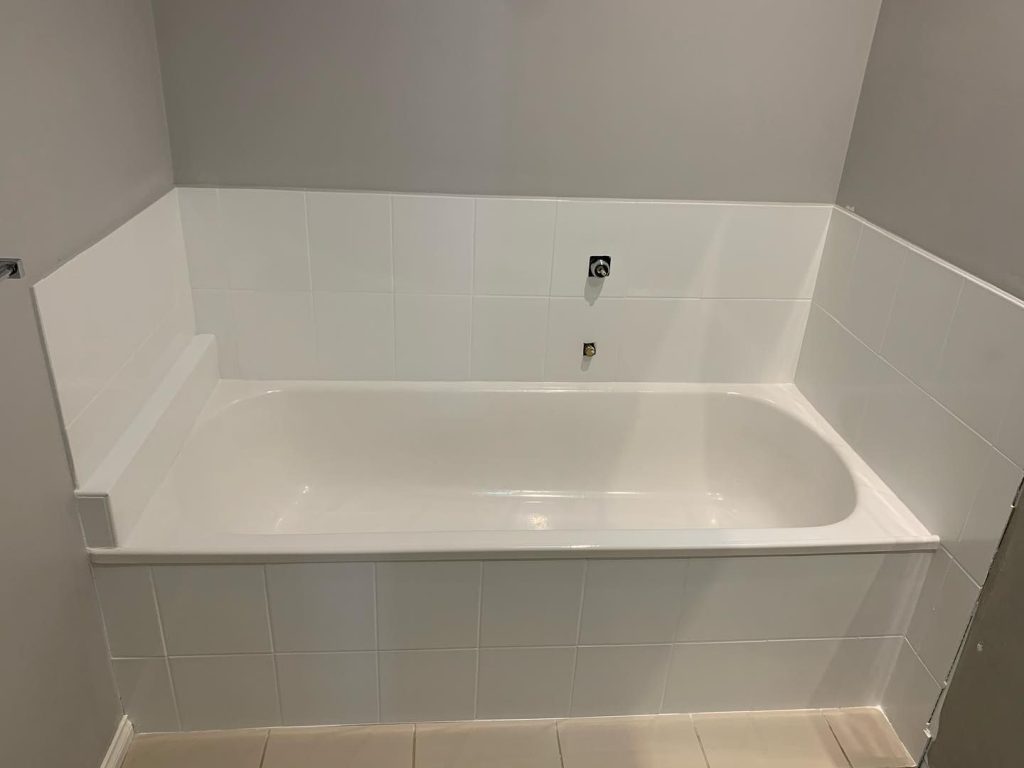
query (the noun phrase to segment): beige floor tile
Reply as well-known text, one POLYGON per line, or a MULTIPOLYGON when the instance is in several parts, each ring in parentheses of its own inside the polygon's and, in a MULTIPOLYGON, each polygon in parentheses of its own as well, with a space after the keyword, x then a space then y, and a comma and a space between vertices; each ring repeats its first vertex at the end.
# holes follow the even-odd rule
POLYGON ((134 739, 122 768, 259 768, 267 738, 267 729, 242 730, 140 735, 134 739))
POLYGON ((516 722, 444 723, 416 725, 415 767, 423 768, 561 768, 555 721, 524 721, 516 722))
POLYGON ((262 768, 412 768, 414 729, 413 725, 373 725, 284 729, 271 729, 262 768))
POLYGON ((615 718, 597 718, 559 721, 558 728, 564 768, 705 768, 705 763, 690 716, 665 715, 615 718))
POLYGON ((694 715, 694 722, 710 768, 848 768, 848 764, 824 717, 819 712, 779 712, 694 715))
POLYGON ((827 709, 824 714, 848 760, 853 768, 909 768, 916 765, 882 712, 874 708, 827 709))

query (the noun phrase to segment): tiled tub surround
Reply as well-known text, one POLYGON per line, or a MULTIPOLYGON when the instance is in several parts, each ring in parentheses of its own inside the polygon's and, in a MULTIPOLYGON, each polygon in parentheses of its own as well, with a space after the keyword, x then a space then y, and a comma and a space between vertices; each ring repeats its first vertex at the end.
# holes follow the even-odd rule
POLYGON ((310 563, 227 565, 93 566, 120 691, 129 717, 138 731, 189 730, 251 726, 551 717, 735 710, 815 708, 877 704, 897 658, 930 554, 924 553, 725 558, 310 563))
POLYGON ((198 329, 218 336, 224 377, 265 379, 612 380, 748 382, 791 382, 830 210, 829 206, 801 205, 485 198, 271 190, 183 188, 179 191, 198 329), (588 257, 595 254, 612 255, 612 274, 602 283, 586 279, 588 257), (596 341, 599 355, 581 370, 582 342, 596 341))
POLYGON ((954 664, 958 649, 1007 521, 1024 462, 1024 357, 1020 353, 1024 332, 1024 304, 853 215, 838 209, 833 213, 795 381, 802 392, 943 543, 933 559, 922 595, 883 701, 887 714, 913 754, 919 754, 926 740, 924 729, 954 664))

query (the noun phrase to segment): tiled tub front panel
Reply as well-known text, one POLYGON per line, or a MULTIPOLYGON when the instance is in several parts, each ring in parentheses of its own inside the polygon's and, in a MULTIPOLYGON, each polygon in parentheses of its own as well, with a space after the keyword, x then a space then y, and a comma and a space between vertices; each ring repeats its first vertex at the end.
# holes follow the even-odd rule
POLYGON ((95 566, 94 571, 119 687, 129 717, 140 732, 271 725, 507 718, 876 705, 895 662, 931 555, 921 553, 736 558, 332 563, 227 565, 95 566))
POLYGON ((217 335, 225 377, 307 379, 791 381, 814 285, 830 206, 806 205, 494 198, 275 190, 183 188, 179 190, 198 329, 217 335), (588 257, 599 253, 612 256, 612 274, 603 282, 587 280, 588 257), (586 368, 581 366, 582 341, 596 341, 599 353, 586 368))

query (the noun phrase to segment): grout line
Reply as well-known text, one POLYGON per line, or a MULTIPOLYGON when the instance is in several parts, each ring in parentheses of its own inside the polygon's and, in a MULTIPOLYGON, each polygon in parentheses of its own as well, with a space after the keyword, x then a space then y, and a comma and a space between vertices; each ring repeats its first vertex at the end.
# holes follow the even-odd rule
POLYGON ((850 768, 852 768, 852 761, 845 749, 842 742, 836 733, 829 719, 825 714, 823 710, 818 710, 821 717, 824 721, 832 736, 838 746, 840 751, 850 768))
POLYGON ((561 768, 565 768, 565 764, 563 751, 561 743, 561 737, 559 725, 561 719, 555 719, 554 723, 556 736, 556 744, 558 752, 560 764, 561 768))
POLYGON ((183 724, 174 679, 171 671, 170 658, 167 648, 164 626, 160 608, 158 594, 155 585, 155 579, 152 566, 146 568, 149 580, 155 607, 158 626, 164 657, 165 666, 168 677, 172 702, 179 731, 183 730, 183 724))
POLYGON ((479 563, 478 597, 477 612, 477 623, 475 657, 475 666, 473 719, 477 719, 478 713, 479 687, 480 671, 480 656, 482 613, 483 581, 484 569, 484 564, 482 560, 479 563))
POLYGON ((381 721, 382 704, 381 703, 381 667, 379 633, 378 604, 377 579, 377 564, 375 561, 372 565, 373 618, 374 626, 374 652, 376 676, 377 706, 377 723, 381 721))
POLYGON ((283 724, 283 709, 281 700, 279 676, 276 651, 270 605, 268 579, 267 568, 267 564, 262 564, 265 605, 268 628, 268 634, 270 641, 270 652, 275 681, 275 697, 277 708, 278 720, 278 724, 283 724))
POLYGON ((699 730, 692 714, 689 715, 690 719, 698 744, 703 759, 707 768, 711 768, 710 764, 710 760, 708 756, 699 730))
POLYGON ((266 732, 263 748, 260 759, 259 768, 263 768, 265 760, 267 750, 269 743, 270 731, 269 727, 266 732))
POLYGON ((1011 459, 997 446, 974 429, 949 408, 912 379, 901 371, 883 356, 876 352, 838 319, 816 301, 814 305, 869 352, 909 383, 917 390, 949 414, 961 425, 968 430, 1012 465, 1019 466, 1011 459))

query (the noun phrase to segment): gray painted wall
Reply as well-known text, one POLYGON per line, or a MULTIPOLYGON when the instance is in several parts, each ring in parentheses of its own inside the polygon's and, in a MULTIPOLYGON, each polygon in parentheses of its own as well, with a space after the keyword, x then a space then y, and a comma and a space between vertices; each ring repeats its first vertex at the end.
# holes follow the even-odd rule
POLYGON ((1018 296, 1024 297, 1024 256, 1019 225, 1024 193, 1024 4, 1018 0, 887 0, 883 5, 865 79, 839 195, 839 204, 855 206, 857 213, 1018 296))
POLYGON ((876 0, 434 0, 154 0, 176 180, 179 184, 378 189, 398 191, 834 202, 879 4, 876 0))
POLYGON ((0 682, 0 764, 54 768, 96 768, 121 716, 72 495, 72 481, 63 446, 55 402, 31 302, 30 284, 131 216, 172 185, 151 11, 147 0, 0 0, 0 253, 23 257, 30 279, 0 282, 0 325, 4 337, 0 370, 0 557, 0 682))

